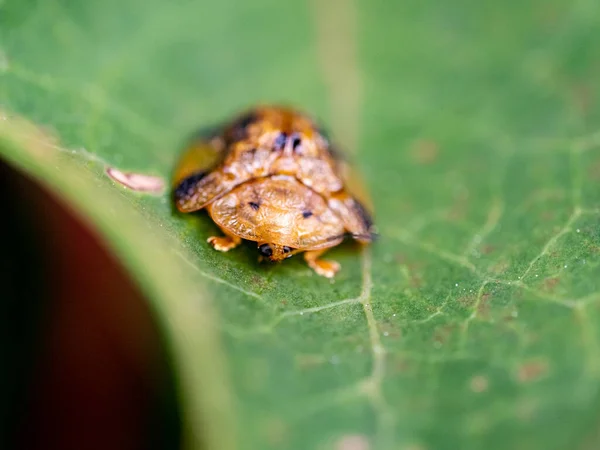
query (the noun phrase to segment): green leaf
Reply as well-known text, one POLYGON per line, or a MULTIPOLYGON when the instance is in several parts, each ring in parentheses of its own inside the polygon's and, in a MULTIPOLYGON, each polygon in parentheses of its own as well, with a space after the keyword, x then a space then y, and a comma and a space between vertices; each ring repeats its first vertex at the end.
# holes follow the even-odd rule
POLYGON ((188 447, 216 449, 405 449, 596 448, 600 397, 600 141, 598 131, 600 120, 600 7, 592 0, 405 2, 343 0, 300 2, 227 0, 208 2, 142 0, 50 1, 3 0, 0 4, 0 154, 65 199, 103 235, 150 300, 176 368, 188 447), (222 255, 208 247, 205 239, 216 230, 205 215, 180 216, 172 212, 168 190, 157 196, 132 192, 105 176, 105 167, 163 177, 166 183, 185 138, 198 127, 213 124, 256 102, 288 102, 323 118, 337 140, 354 153, 373 195, 381 241, 361 254, 351 244, 330 252, 343 266, 334 283, 313 275, 298 257, 277 266, 258 265, 252 245, 222 255))

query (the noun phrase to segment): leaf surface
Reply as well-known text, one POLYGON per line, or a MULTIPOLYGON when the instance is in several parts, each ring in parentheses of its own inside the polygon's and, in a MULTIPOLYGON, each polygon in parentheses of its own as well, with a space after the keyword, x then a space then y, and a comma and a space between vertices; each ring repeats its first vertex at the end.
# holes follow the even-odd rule
POLYGON ((44 182, 98 229, 146 293, 168 342, 177 372, 189 447, 264 449, 525 449, 593 447, 597 440, 600 369, 600 139, 598 135, 600 78, 600 8, 593 1, 472 2, 367 1, 281 2, 273 0, 200 2, 144 0, 64 1, 0 1, 0 153, 9 161, 44 182), (106 177, 106 168, 157 176, 169 186, 172 168, 188 136, 200 127, 210 126, 257 102, 287 102, 321 117, 343 148, 352 153, 372 195, 381 240, 362 254, 349 244, 330 252, 343 266, 334 283, 315 276, 298 257, 276 266, 258 265, 252 244, 224 254, 211 250, 205 239, 217 230, 204 214, 183 216, 173 213, 168 189, 157 195, 136 193, 106 177))

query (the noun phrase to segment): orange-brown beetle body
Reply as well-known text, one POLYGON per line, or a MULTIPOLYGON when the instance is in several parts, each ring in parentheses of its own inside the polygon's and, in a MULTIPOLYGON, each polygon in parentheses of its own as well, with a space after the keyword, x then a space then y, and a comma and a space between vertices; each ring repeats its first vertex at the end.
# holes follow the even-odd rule
POLYGON ((244 239, 257 242, 261 256, 272 261, 280 261, 302 251, 306 261, 318 274, 332 278, 339 269, 339 263, 318 259, 324 251, 341 243, 347 234, 365 245, 373 240, 374 232, 371 215, 366 209, 370 205, 363 193, 354 190, 357 180, 347 163, 333 153, 330 144, 310 118, 296 111, 281 107, 266 106, 253 109, 217 130, 197 138, 183 155, 175 174, 175 203, 180 212, 191 212, 206 208, 210 216, 223 232, 225 236, 211 237, 207 240, 216 250, 227 251, 236 247, 244 239))

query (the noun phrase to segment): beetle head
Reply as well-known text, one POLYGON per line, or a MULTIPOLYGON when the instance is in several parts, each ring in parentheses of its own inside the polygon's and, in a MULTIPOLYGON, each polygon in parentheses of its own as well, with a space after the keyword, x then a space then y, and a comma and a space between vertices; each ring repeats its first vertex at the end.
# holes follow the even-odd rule
POLYGON ((259 254, 261 255, 261 258, 267 259, 271 261, 280 261, 287 258, 291 257, 297 250, 290 247, 277 244, 269 243, 260 243, 258 247, 259 254))

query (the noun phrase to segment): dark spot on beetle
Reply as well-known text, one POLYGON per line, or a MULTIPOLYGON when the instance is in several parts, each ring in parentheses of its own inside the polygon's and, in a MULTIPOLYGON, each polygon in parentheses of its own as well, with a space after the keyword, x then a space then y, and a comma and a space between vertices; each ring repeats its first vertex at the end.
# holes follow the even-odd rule
POLYGON ((258 249, 260 254, 265 257, 271 257, 273 253, 273 251, 270 245, 268 244, 263 244, 258 247, 258 249))
POLYGON ((184 199, 192 195, 194 189, 197 183, 201 180, 206 176, 206 172, 200 172, 184 179, 178 186, 175 190, 174 193, 176 199, 184 199))
POLYGON ((278 151, 283 149, 286 143, 287 139, 287 134, 283 132, 281 132, 275 139, 273 144, 274 150, 278 151))
POLYGON ((255 202, 248 202, 249 206, 255 211, 258 211, 259 207, 260 209, 260 204, 255 202))
POLYGON ((355 209, 359 216, 365 229, 370 232, 373 226, 373 221, 371 216, 363 205, 359 202, 355 200, 354 201, 355 209))
POLYGON ((313 212, 308 210, 304 211, 302 213, 303 218, 310 218, 313 214, 313 212))
POLYGON ((288 253, 290 253, 292 249, 290 248, 292 247, 286 246, 283 247, 283 252, 287 254, 288 253))
POLYGON ((250 163, 254 160, 256 153, 257 149, 255 148, 251 148, 246 150, 240 155, 240 159, 243 161, 250 163))
POLYGON ((227 134, 227 139, 228 143, 239 141, 247 138, 248 134, 247 128, 258 120, 259 116, 254 112, 250 112, 240 117, 229 127, 229 131, 227 134))
POLYGON ((237 125, 242 128, 246 128, 247 127, 251 124, 257 121, 258 117, 258 116, 254 111, 243 116, 239 119, 238 118, 238 123, 237 125))
POLYGON ((291 139, 292 139, 292 148, 295 152, 301 144, 302 143, 302 139, 297 135, 293 135, 291 139))

